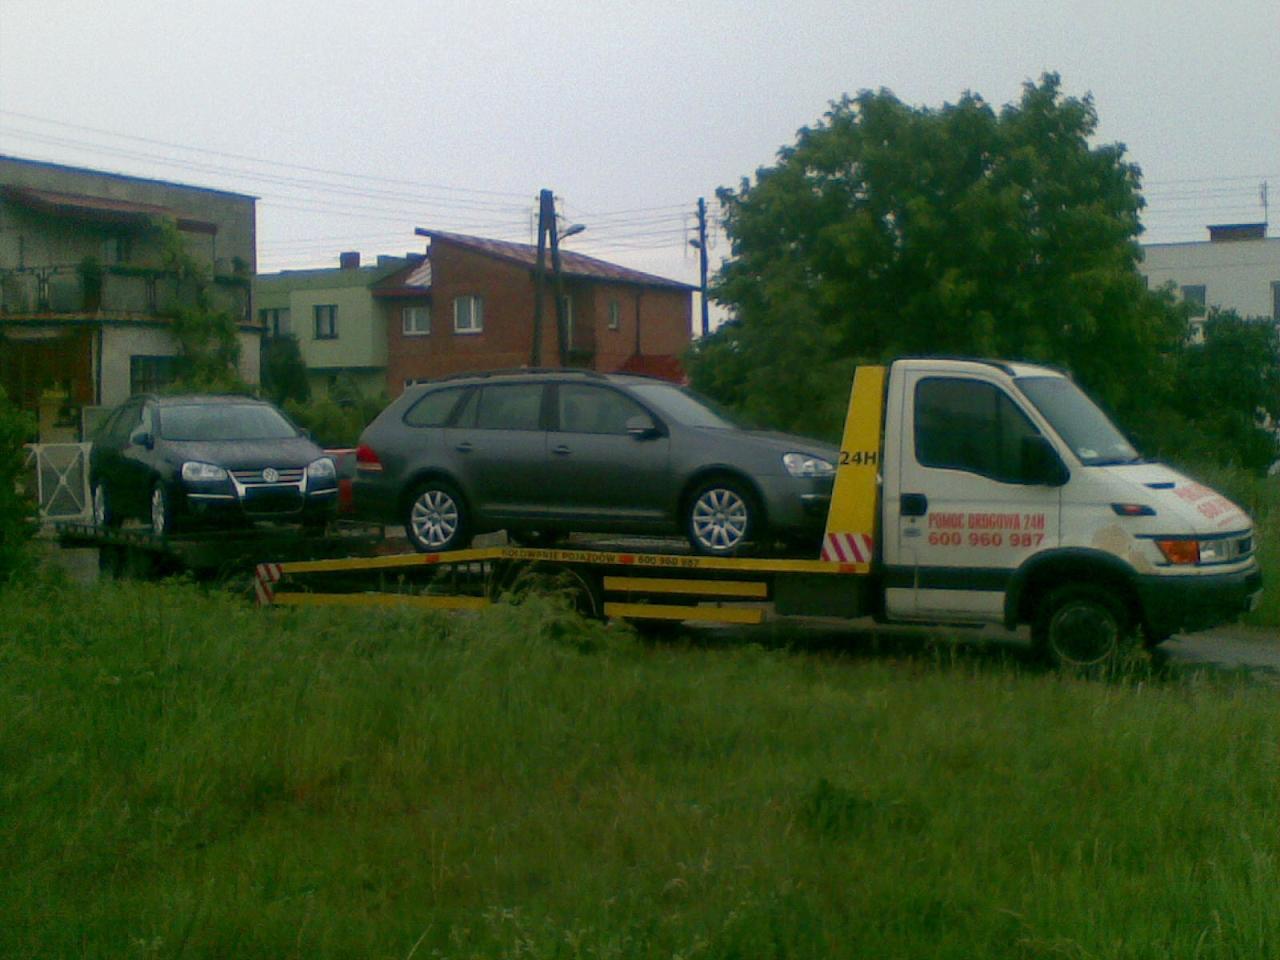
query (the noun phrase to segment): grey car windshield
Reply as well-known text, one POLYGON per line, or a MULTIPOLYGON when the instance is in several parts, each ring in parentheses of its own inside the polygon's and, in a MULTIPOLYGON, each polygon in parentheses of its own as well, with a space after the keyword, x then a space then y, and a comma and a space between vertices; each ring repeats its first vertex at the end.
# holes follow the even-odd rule
POLYGON ((184 441, 271 440, 292 438, 298 435, 294 427, 272 407, 256 404, 219 404, 162 407, 160 411, 160 435, 169 440, 184 441))
POLYGON ((733 420, 728 414, 713 407, 705 400, 672 385, 660 383, 646 383, 630 386, 631 392, 660 413, 683 425, 697 427, 706 427, 722 429, 738 429, 742 426, 733 420))
POLYGON ((1141 456, 1107 417, 1072 381, 1061 377, 1019 377, 1015 383, 1069 446, 1083 464, 1093 466, 1140 462, 1141 456))

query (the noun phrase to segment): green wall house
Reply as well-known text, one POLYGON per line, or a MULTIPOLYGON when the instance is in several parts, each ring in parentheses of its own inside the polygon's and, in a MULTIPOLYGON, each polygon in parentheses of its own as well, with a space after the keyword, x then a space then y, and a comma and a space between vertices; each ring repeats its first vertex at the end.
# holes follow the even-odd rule
POLYGON ((265 337, 294 336, 305 364, 313 397, 326 397, 338 378, 343 375, 365 395, 376 396, 385 389, 387 361, 387 325, 384 305, 372 295, 372 287, 416 258, 380 256, 374 265, 361 266, 359 253, 342 253, 338 268, 290 270, 256 276, 254 283, 255 302, 265 337))

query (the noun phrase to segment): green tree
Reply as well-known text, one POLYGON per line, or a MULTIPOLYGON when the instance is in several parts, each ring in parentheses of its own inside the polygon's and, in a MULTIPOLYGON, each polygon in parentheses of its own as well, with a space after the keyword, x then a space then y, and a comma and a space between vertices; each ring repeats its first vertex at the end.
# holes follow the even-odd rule
POLYGON ((1203 342, 1184 347, 1170 413, 1163 426, 1160 447, 1177 456, 1263 472, 1278 456, 1275 428, 1280 419, 1280 332, 1273 321, 1240 317, 1235 311, 1213 309, 1205 321, 1203 342))
POLYGON ((263 343, 261 378, 263 390, 267 397, 277 404, 282 405, 290 401, 305 404, 310 398, 311 393, 305 363, 302 358, 297 339, 291 335, 278 335, 267 340, 263 343))
POLYGON ((174 386, 177 391, 226 392, 250 392, 251 388, 240 377, 238 368, 241 351, 237 323, 230 313, 215 309, 210 292, 212 280, 209 270, 190 253, 176 225, 169 221, 161 221, 158 226, 161 233, 162 261, 165 268, 177 281, 180 305, 174 309, 171 318, 171 331, 179 345, 178 379, 174 386))
POLYGON ((24 458, 23 446, 35 433, 34 419, 9 402, 4 390, 0 387, 0 583, 4 583, 22 570, 30 559, 29 542, 35 531, 36 512, 34 503, 21 487, 24 458))
POLYGON ((1168 299, 1147 292, 1137 271, 1141 175, 1119 145, 1090 146, 1098 122, 1092 100, 1063 96, 1057 74, 1048 75, 1025 85, 1020 102, 995 110, 973 92, 939 109, 909 107, 885 90, 843 98, 751 181, 718 192, 732 254, 718 274, 713 294, 738 320, 692 351, 689 364, 695 385, 778 425, 829 434, 838 427, 853 365, 905 354, 964 354, 1037 360, 1065 365, 1115 409, 1132 410, 1169 391, 1182 326, 1168 299), (740 370, 730 385, 718 366, 740 370))

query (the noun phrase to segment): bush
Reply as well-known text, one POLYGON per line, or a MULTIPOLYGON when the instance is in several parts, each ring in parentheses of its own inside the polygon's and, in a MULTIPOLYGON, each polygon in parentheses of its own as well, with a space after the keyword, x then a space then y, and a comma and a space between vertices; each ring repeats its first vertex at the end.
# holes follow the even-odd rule
POLYGON ((20 486, 20 478, 24 462, 23 444, 34 434, 35 424, 31 417, 8 402, 5 392, 0 387, 0 584, 11 579, 25 567, 30 559, 28 544, 35 531, 36 510, 34 504, 20 486))
POLYGON ((389 402, 385 394, 372 397, 364 395, 347 375, 339 375, 328 396, 308 403, 287 401, 284 409, 293 420, 312 433, 318 443, 327 448, 354 447, 362 430, 389 402))

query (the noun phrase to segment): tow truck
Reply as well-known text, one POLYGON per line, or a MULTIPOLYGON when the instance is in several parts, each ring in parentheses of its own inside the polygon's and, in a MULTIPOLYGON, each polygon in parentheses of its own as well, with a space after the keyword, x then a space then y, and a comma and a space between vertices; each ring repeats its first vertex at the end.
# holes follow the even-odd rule
POLYGON ((1257 604, 1262 588, 1252 521, 1236 504, 1166 466, 1143 460, 1092 401, 1061 371, 1026 363, 952 358, 903 358, 885 366, 860 366, 855 374, 819 557, 700 557, 672 544, 573 543, 560 548, 478 547, 447 552, 260 562, 255 568, 255 591, 261 604, 343 606, 401 604, 438 609, 477 609, 535 582, 556 584, 584 614, 646 622, 760 623, 767 617, 872 617, 883 622, 1031 628, 1032 641, 1058 663, 1087 667, 1108 661, 1136 633, 1152 646, 1179 630, 1203 629, 1234 619, 1257 604))

